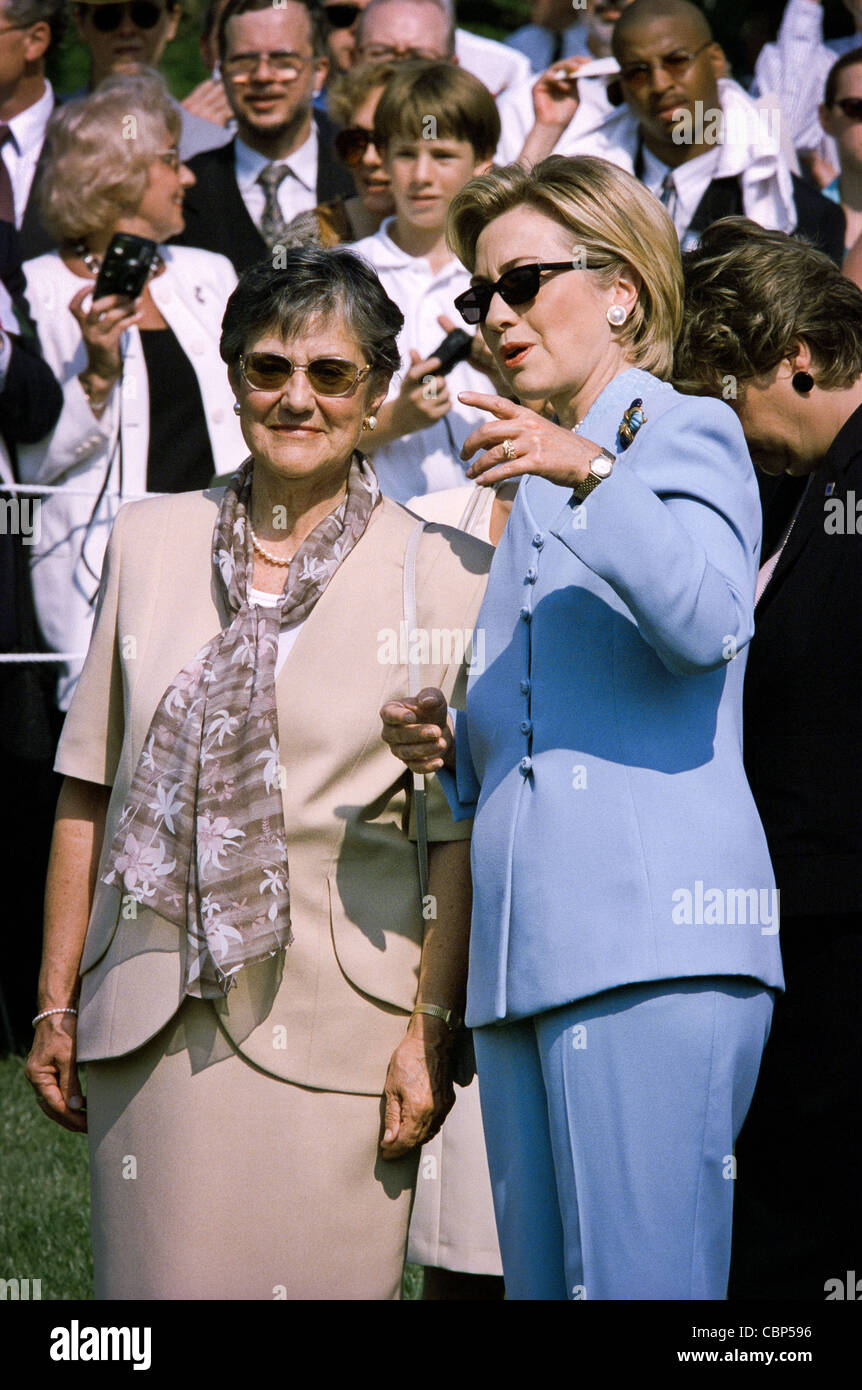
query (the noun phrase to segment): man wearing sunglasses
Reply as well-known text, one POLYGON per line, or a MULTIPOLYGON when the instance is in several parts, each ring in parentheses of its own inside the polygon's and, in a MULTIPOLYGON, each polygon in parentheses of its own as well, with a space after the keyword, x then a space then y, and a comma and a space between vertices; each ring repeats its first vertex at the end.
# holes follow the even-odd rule
MULTIPOLYGON (((840 209, 792 173, 783 154, 775 124, 736 82, 724 76, 728 65, 702 11, 686 0, 634 0, 617 21, 613 37, 613 54, 620 67, 620 84, 625 105, 580 141, 577 153, 602 157, 635 174, 667 206, 684 250, 696 246, 705 227, 724 216, 745 215, 762 226, 790 233, 798 230, 839 264, 844 255, 844 219, 840 209)), ((530 148, 531 162, 544 155, 541 149, 530 148)))
POLYGON ((841 205, 846 221, 845 243, 848 251, 862 238, 862 45, 857 49, 849 51, 834 64, 827 77, 823 102, 819 109, 819 119, 825 133, 834 140, 838 153, 840 173, 824 190, 825 195, 841 205))
POLYGON ((311 109, 328 71, 326 22, 319 8, 302 0, 285 0, 277 5, 268 0, 229 0, 218 22, 218 52, 225 93, 236 120, 236 134, 227 144, 197 156, 189 165, 197 180, 185 203, 186 227, 179 241, 228 256, 238 272, 285 247, 319 239, 316 206, 355 194, 352 177, 333 153, 335 128, 325 113, 311 109))
MULTIPOLYGON (((176 35, 182 12, 179 0, 99 0, 74 6, 74 18, 79 38, 90 54, 89 90, 94 90, 102 80, 112 74, 133 71, 142 65, 157 68, 168 45, 176 35)), ((191 112, 177 103, 182 122, 179 152, 183 162, 195 154, 225 143, 230 137, 222 127, 191 112)), ((74 96, 86 95, 84 90, 74 96)))
POLYGON ((45 73, 46 58, 58 43, 64 27, 64 0, 0 0, 0 219, 18 226, 21 258, 25 259, 53 249, 53 244, 41 223, 34 189, 47 125, 55 105, 54 93, 45 73))

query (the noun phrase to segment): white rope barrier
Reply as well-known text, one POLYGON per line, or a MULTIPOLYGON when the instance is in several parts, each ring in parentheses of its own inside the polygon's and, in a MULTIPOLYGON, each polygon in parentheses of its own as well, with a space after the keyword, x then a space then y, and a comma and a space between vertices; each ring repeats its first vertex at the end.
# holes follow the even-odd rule
MULTIPOLYGON (((0 493, 8 492, 47 496, 56 493, 61 493, 66 496, 97 497, 100 490, 85 490, 61 485, 42 485, 26 483, 17 483, 0 480, 0 493)), ((119 492, 115 489, 106 489, 102 497, 121 497, 124 501, 143 500, 168 495, 160 492, 145 492, 139 493, 119 492)))
POLYGON ((83 660, 87 653, 0 653, 0 664, 29 663, 57 663, 67 661, 83 660))

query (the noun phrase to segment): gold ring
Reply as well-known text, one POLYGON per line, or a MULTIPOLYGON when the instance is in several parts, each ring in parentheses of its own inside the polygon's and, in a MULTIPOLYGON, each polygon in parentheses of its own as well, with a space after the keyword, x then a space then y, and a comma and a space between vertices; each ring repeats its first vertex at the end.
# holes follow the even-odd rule
POLYGON ((512 442, 509 438, 505 438, 502 443, 502 448, 504 459, 507 461, 513 461, 517 456, 516 451, 512 442))

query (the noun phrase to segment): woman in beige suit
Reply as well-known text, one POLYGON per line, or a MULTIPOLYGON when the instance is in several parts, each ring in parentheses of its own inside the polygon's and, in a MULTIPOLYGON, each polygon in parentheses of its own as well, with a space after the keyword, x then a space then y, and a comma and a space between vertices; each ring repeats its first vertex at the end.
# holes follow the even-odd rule
POLYGON ((64 777, 47 887, 45 951, 29 1076, 45 1114, 90 1138, 96 1290, 98 1298, 397 1298, 420 1142, 437 1131, 451 1104, 451 1030, 462 1010, 469 900, 465 828, 453 823, 434 783, 428 789, 429 885, 421 900, 408 787, 378 736, 378 709, 406 683, 404 562, 415 545, 416 620, 426 681, 459 702, 464 646, 483 593, 490 552, 471 538, 435 525, 417 536, 415 518, 382 495, 356 443, 387 390, 401 317, 372 272, 349 251, 304 248, 247 272, 228 305, 220 343, 250 456, 225 489, 150 500, 121 509, 109 545, 93 639, 55 763, 64 777), (86 1103, 75 1060, 88 1062, 86 1103))

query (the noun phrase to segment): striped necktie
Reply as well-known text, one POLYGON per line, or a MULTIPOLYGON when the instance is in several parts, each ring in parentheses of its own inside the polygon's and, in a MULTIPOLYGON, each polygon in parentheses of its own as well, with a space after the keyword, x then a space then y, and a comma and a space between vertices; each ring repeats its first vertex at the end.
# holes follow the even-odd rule
POLYGON ((678 202, 678 194, 674 180, 673 171, 668 171, 663 181, 660 196, 660 201, 665 207, 672 220, 674 220, 678 202))
POLYGON ((2 154, 2 149, 8 141, 14 140, 9 125, 0 124, 0 220, 15 225, 15 215, 14 198, 10 174, 2 154))
POLYGON ((269 163, 261 171, 257 179, 265 191, 265 204, 260 226, 261 234, 269 249, 273 250, 275 246, 284 244, 287 228, 278 199, 278 190, 285 177, 291 174, 287 163, 269 163))

